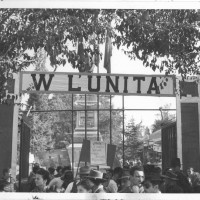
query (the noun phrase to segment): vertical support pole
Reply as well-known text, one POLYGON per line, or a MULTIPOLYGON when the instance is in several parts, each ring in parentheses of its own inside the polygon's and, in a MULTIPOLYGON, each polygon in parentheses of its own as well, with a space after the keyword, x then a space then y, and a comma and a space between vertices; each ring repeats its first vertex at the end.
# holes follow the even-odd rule
MULTIPOLYGON (((86 100, 87 96, 85 93, 85 139, 87 139, 87 98, 86 100)), ((85 166, 87 166, 87 162, 85 162, 85 166)))
MULTIPOLYGON (((181 161, 182 164, 182 132, 181 128, 182 130, 181 117, 181 104, 180 95, 178 94, 176 94, 176 115, 177 131, 177 157, 179 157, 181 161)), ((179 79, 176 80, 176 85, 178 93, 180 93, 179 83, 179 79)))
POLYGON ((97 94, 97 141, 99 141, 99 94, 97 94))
MULTIPOLYGON (((99 94, 97 94, 97 141, 99 141, 99 94)), ((97 64, 97 73, 99 73, 99 61, 97 64)), ((97 18, 96 18, 97 20, 99 19, 97 18)), ((99 56, 99 55, 98 54, 98 56, 99 56)))
POLYGON ((73 98, 74 100, 74 96, 72 93, 72 166, 73 178, 74 176, 74 127, 73 123, 74 119, 73 114, 74 116, 74 104, 73 106, 74 103, 73 98))
POLYGON ((20 151, 19 166, 19 192, 21 192, 21 182, 22 176, 21 178, 22 174, 21 172, 22 160, 22 139, 24 130, 23 119, 21 119, 21 123, 20 138, 20 151))
POLYGON ((122 95, 122 102, 123 116, 123 142, 122 146, 123 150, 123 167, 125 163, 124 150, 125 150, 124 147, 125 136, 124 133, 124 115, 125 117, 124 112, 124 95, 122 95))
POLYGON ((85 139, 87 139, 87 102, 86 97, 87 99, 86 93, 85 96, 85 139))
MULTIPOLYGON (((14 104, 13 117, 13 122, 12 139, 12 150, 11 161, 12 177, 16 177, 16 172, 17 156, 17 144, 18 128, 18 122, 19 106, 16 104, 14 104)), ((19 78, 20 80, 19 72, 18 74, 14 74, 15 83, 14 94, 17 95, 18 95, 18 100, 14 103, 18 103, 20 102, 19 91, 19 78)))
POLYGON ((111 98, 111 94, 110 97, 110 109, 109 107, 110 113, 110 144, 112 144, 112 110, 111 109, 112 105, 111 98))

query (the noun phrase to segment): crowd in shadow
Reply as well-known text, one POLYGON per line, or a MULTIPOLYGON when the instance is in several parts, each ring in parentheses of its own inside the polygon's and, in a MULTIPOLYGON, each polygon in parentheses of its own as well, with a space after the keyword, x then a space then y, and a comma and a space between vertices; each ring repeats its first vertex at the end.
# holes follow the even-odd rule
POLYGON ((93 169, 88 166, 84 166, 80 167, 78 174, 74 177, 70 166, 63 167, 59 166, 57 168, 49 167, 48 170, 42 168, 36 163, 32 168, 32 170, 27 180, 21 182, 20 187, 18 181, 11 177, 9 169, 3 169, 3 176, 0 181, 0 192, 35 192, 42 193, 40 192, 65 193, 200 193, 200 173, 194 171, 194 170, 191 166, 185 174, 181 169, 180 158, 174 158, 171 163, 171 167, 162 171, 160 167, 150 164, 146 165, 124 166, 123 168, 117 167, 114 169, 107 169, 101 170, 93 169))

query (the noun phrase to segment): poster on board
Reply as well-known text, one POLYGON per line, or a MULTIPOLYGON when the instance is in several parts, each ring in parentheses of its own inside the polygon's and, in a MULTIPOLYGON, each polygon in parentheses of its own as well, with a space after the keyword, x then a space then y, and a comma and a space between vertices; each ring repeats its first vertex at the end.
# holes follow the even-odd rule
POLYGON ((98 141, 90 141, 90 164, 93 165, 106 165, 107 163, 107 147, 106 143, 98 141))

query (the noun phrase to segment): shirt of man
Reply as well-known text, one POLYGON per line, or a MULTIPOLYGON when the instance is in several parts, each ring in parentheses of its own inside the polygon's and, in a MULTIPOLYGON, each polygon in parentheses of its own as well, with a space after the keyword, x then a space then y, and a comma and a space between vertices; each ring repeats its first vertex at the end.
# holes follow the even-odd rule
MULTIPOLYGON (((69 183, 69 184, 66 189, 65 192, 66 193, 71 193, 74 183, 74 182, 73 182, 69 183)), ((77 185, 80 181, 79 180, 77 181, 76 182, 75 184, 77 185)))
POLYGON ((64 181, 60 179, 62 178, 59 177, 57 178, 55 178, 51 180, 48 186, 48 188, 54 188, 55 190, 63 188, 62 187, 62 185, 64 181))
POLYGON ((105 189, 104 191, 103 185, 99 185, 98 187, 94 189, 93 193, 106 193, 105 189))
POLYGON ((7 180, 3 178, 0 180, 0 188, 2 188, 2 191, 7 192, 15 192, 15 187, 14 186, 15 180, 12 178, 10 178, 10 181, 7 180))
POLYGON ((109 193, 117 193, 118 189, 117 183, 113 180, 111 178, 107 187, 106 186, 106 191, 109 193))
POLYGON ((135 185, 134 186, 133 185, 131 189, 133 193, 144 193, 144 189, 143 186, 139 186, 135 185))

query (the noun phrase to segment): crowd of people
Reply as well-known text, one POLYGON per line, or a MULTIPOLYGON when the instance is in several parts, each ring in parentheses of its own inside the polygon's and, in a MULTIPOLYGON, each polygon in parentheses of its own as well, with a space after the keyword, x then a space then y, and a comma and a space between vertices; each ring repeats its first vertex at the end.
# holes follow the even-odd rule
MULTIPOLYGON (((114 169, 109 169, 102 171, 85 166, 80 167, 79 171, 75 179, 70 166, 64 167, 58 166, 55 170, 52 166, 46 170, 42 168, 37 164, 34 165, 26 183, 25 192, 46 192, 69 193, 200 193, 200 173, 194 172, 194 168, 190 167, 185 174, 181 170, 180 158, 172 159, 171 167, 162 171, 161 168, 154 165, 141 165, 131 166, 117 167, 114 169)), ((11 178, 9 169, 4 169, 2 178, 0 181, 0 191, 9 192, 17 192, 19 188, 15 181, 11 178)))

